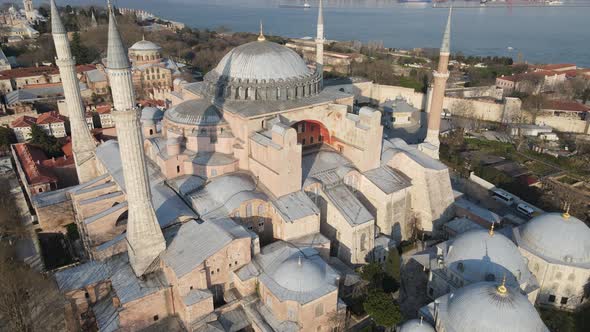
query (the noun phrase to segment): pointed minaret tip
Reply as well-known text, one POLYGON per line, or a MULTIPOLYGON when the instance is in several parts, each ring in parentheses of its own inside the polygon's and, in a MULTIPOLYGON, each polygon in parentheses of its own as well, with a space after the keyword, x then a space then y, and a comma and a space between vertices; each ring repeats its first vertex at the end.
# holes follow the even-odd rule
POLYGON ((55 0, 51 0, 50 2, 51 10, 51 19, 52 33, 55 34, 65 34, 66 32, 65 28, 60 17, 58 9, 56 5, 55 0))
POLYGON ((440 51, 442 53, 450 53, 450 46, 451 32, 452 12, 453 9, 452 4, 449 9, 449 12, 446 27, 444 32, 443 39, 440 51))
POLYGON ((266 38, 265 37, 263 33, 263 27, 262 20, 260 20, 260 30, 258 38, 258 41, 265 41, 266 38))
MULTIPOLYGON (((107 55, 107 67, 110 69, 121 69, 130 68, 130 66, 127 51, 124 45, 119 32, 114 15, 112 10, 110 10, 109 13, 108 46, 107 55)), ((113 8, 112 7, 109 0, 109 8, 113 8)))
POLYGON ((317 23, 318 25, 322 25, 324 24, 323 11, 323 1, 321 0, 319 0, 318 11, 318 19, 317 23))

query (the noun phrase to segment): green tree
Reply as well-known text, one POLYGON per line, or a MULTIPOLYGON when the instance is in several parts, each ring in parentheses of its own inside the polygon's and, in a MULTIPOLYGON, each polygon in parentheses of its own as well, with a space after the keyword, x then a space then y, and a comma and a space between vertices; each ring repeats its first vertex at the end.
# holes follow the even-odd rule
POLYGON ((31 138, 29 142, 30 143, 42 149, 46 153, 48 157, 56 157, 63 156, 62 148, 62 144, 54 137, 47 134, 42 128, 35 124, 31 125, 31 138))
POLYGON ((88 47, 82 43, 81 37, 78 32, 74 32, 70 45, 72 53, 76 60, 77 65, 83 64, 87 64, 91 63, 95 61, 97 56, 97 52, 95 50, 88 47))
POLYGON ((374 262, 369 263, 363 266, 360 274, 363 279, 369 282, 371 286, 376 287, 380 287, 383 277, 383 271, 381 265, 374 262))
POLYGON ((401 259, 399 253, 396 248, 392 248, 389 252, 385 262, 385 268, 384 266, 385 274, 388 276, 399 282, 401 279, 400 273, 401 267, 401 259))
POLYGON ((399 306, 395 303, 389 295, 380 290, 372 290, 368 295, 363 305, 366 312, 371 316, 375 323, 388 329, 393 327, 401 321, 402 317, 399 306))
POLYGON ((14 143, 16 143, 16 138, 13 131, 9 128, 5 127, 0 127, 0 150, 4 150, 4 151, 8 150, 10 145, 14 143))

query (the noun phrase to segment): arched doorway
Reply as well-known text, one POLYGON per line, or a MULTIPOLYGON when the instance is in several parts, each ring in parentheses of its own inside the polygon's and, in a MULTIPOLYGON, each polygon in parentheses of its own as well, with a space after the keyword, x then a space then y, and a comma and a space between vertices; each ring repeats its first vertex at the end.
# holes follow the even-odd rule
POLYGON ((304 120, 296 123, 292 126, 297 132, 297 142, 303 146, 304 148, 313 146, 317 146, 323 144, 332 144, 332 139, 328 129, 324 126, 321 122, 313 120, 304 120))

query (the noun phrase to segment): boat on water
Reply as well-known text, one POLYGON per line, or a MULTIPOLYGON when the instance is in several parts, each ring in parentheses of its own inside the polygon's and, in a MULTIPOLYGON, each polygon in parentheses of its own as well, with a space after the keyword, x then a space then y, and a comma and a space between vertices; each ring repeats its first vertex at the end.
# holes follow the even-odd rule
POLYGON ((306 0, 303 5, 295 4, 279 4, 279 7, 282 8, 302 8, 306 9, 307 8, 311 8, 311 6, 307 0, 306 0))
POLYGON ((430 3, 434 0, 398 0, 399 3, 430 3))
POLYGON ((547 1, 546 4, 550 6, 558 6, 563 4, 563 2, 561 1, 554 0, 552 1, 547 1))

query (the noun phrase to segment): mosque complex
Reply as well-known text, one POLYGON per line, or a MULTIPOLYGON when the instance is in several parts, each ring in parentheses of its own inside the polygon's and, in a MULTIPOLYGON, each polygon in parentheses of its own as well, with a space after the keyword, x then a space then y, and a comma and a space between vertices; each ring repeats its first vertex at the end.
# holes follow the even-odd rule
MULTIPOLYGON (((398 138, 384 138, 380 112, 370 107, 355 108, 353 95, 323 88, 324 19, 320 0, 317 29, 315 63, 308 64, 290 48, 266 40, 261 26, 258 40, 233 48, 201 82, 189 83, 176 79, 167 95, 172 105, 166 110, 137 107, 135 95, 136 79, 109 2, 107 69, 113 100, 112 116, 117 130, 117 141, 96 142, 85 123, 84 110, 66 32, 55 3, 51 0, 52 31, 71 125, 72 147, 80 185, 37 195, 44 205, 38 219, 51 219, 53 207, 71 205, 75 223, 82 238, 86 261, 55 272, 58 288, 65 294, 71 331, 90 327, 103 331, 135 331, 151 326, 168 317, 176 317, 184 329, 191 331, 334 331, 334 317, 348 310, 339 295, 348 271, 370 262, 383 262, 387 253, 417 230, 432 234, 440 232, 442 224, 454 217, 454 196, 448 168, 438 160, 440 122, 450 53, 451 11, 443 37, 439 66, 435 72, 426 140, 413 146, 398 138)), ((470 231, 414 255, 428 275, 428 295, 433 301, 397 330, 451 332, 474 331, 548 331, 533 305, 545 305, 573 311, 587 302, 585 290, 590 274, 590 229, 573 215, 552 213, 538 216, 506 237, 492 229, 470 231)), ((132 50, 131 60, 152 61, 142 55, 160 51, 143 40, 140 52, 132 50)), ((162 85, 172 78, 162 75, 162 85)))

